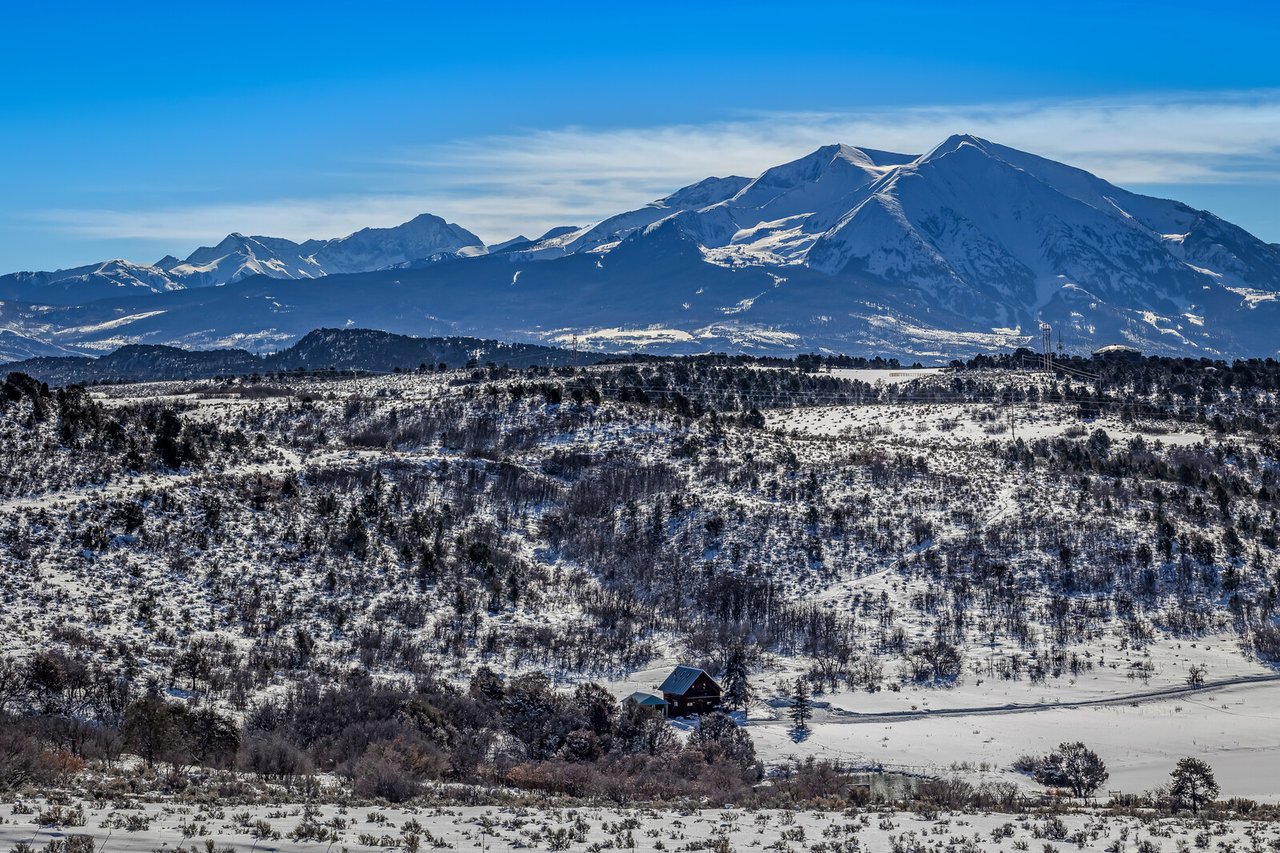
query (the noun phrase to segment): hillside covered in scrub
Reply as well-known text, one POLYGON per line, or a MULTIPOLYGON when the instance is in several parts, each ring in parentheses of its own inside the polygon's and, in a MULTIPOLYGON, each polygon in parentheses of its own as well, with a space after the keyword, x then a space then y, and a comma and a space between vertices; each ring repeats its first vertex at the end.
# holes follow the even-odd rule
MULTIPOLYGON (((931 776, 971 754, 983 756, 977 782, 1035 790, 996 739, 953 740, 954 755, 920 755, 929 745, 857 724, 864 714, 909 728, 921 711, 1010 704, 1046 709, 1085 701, 1127 706, 1132 695, 1270 678, 1280 654, 1277 623, 1280 367, 1271 361, 1220 363, 1154 358, 1130 364, 1066 360, 1063 373, 1026 372, 1018 358, 983 358, 942 370, 850 368, 816 356, 795 363, 709 358, 635 360, 587 367, 482 367, 353 378, 310 374, 57 389, 11 373, 0 394, 0 632, 0 730, 24 757, 27 779, 47 779, 132 756, 147 766, 224 768, 293 784, 326 773, 366 794, 406 800, 432 782, 483 783, 574 795, 745 797, 792 756, 820 755, 863 770, 903 763, 931 776), (618 704, 631 690, 653 688, 674 661, 691 663, 738 684, 737 722, 704 723, 695 736, 618 704), (798 681, 815 704, 808 738, 788 735, 798 681)), ((1106 757, 1120 779, 1147 788, 1142 743, 1118 743, 1106 757)))

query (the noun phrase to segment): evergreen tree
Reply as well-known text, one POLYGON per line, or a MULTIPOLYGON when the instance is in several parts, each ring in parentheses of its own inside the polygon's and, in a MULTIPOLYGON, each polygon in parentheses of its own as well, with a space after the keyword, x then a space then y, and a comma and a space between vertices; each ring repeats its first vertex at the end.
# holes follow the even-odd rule
POLYGON ((793 731, 797 733, 808 732, 808 721, 812 716, 812 707, 805 679, 802 675, 795 680, 792 696, 792 706, 789 712, 790 718, 793 722, 793 731))
POLYGON ((1209 765, 1204 761, 1191 757, 1185 757, 1179 761, 1171 775, 1172 781, 1169 793, 1177 808, 1189 807, 1196 814, 1203 805, 1213 802, 1220 792, 1220 788, 1209 765))
POLYGON ((745 651, 741 645, 735 645, 732 649, 726 664, 724 680, 724 704, 731 709, 740 710, 745 710, 751 700, 751 691, 745 651))
POLYGON ((714 712, 699 716, 699 726, 690 735, 689 744, 702 750, 706 761, 710 763, 720 756, 736 762, 743 770, 751 771, 754 778, 759 776, 760 768, 756 761, 754 745, 749 734, 735 723, 732 718, 720 712, 714 712))

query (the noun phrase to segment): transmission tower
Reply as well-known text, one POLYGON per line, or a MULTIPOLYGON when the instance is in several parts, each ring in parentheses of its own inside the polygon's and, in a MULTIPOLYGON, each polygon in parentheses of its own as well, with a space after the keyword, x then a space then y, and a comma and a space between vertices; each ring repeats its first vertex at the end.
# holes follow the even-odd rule
POLYGON ((1046 372, 1052 372, 1052 327, 1047 323, 1042 322, 1040 326, 1042 337, 1043 367, 1046 372))

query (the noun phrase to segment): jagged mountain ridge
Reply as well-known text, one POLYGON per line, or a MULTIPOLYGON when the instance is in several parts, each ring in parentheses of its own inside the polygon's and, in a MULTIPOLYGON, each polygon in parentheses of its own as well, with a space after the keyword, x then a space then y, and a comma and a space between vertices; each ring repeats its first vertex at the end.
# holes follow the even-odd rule
POLYGON ((433 368, 442 363, 453 369, 473 361, 482 364, 490 362, 517 367, 586 364, 596 360, 591 355, 530 344, 513 344, 467 337, 418 338, 366 329, 315 329, 288 349, 260 355, 243 349, 189 350, 163 345, 128 345, 100 357, 73 356, 35 357, 0 365, 0 377, 11 371, 25 373, 53 386, 99 383, 212 378, 300 370, 326 370, 384 372, 415 369, 423 365, 433 368))
POLYGON ((10 306, 10 330, 69 349, 103 349, 131 342, 274 349, 319 326, 358 325, 409 334, 466 335, 661 352, 830 350, 938 360, 1038 341, 1040 322, 1050 322, 1073 350, 1122 341, 1152 352, 1219 357, 1277 354, 1274 326, 1280 315, 1280 250, 1208 212, 1121 189, 1082 170, 967 135, 955 135, 921 156, 831 145, 750 178, 708 178, 643 207, 582 228, 557 228, 534 240, 521 239, 416 259, 406 250, 381 269, 313 279, 269 269, 210 291, 174 287, 38 311, 10 306))
POLYGON ((296 242, 283 238, 232 233, 214 246, 199 247, 182 260, 170 255, 149 266, 118 259, 66 270, 39 272, 20 272, 0 277, 0 298, 62 305, 141 292, 158 292, 223 285, 256 275, 282 279, 311 279, 327 275, 370 271, 437 259, 483 254, 486 250, 481 239, 457 225, 430 214, 421 214, 408 222, 391 228, 366 228, 338 239, 296 242))

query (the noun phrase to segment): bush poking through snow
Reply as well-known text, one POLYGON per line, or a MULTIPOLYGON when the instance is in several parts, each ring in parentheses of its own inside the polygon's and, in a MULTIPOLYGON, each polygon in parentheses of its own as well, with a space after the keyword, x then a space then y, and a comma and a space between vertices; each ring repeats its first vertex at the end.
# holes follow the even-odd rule
POLYGON ((1085 797, 1097 791, 1109 776, 1106 766, 1099 756, 1080 742, 1062 743, 1044 758, 1033 772, 1034 779, 1045 786, 1069 788, 1076 797, 1085 797))

